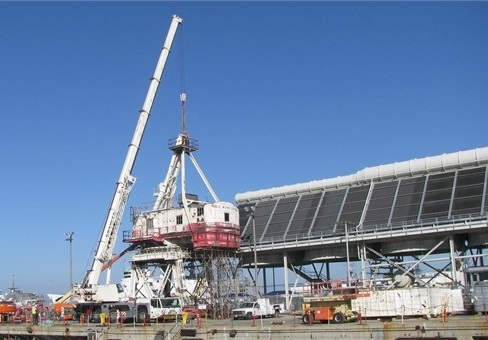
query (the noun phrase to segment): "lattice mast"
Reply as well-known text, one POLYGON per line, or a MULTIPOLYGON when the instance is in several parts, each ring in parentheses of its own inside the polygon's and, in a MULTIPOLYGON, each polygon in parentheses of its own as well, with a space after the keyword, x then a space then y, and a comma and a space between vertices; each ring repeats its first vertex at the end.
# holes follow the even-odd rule
POLYGON ((220 201, 191 152, 198 150, 198 141, 194 139, 190 138, 186 126, 186 111, 185 106, 187 98, 186 93, 180 94, 182 113, 182 126, 181 131, 177 138, 169 141, 169 148, 173 153, 166 176, 162 182, 158 186, 159 191, 156 195, 156 200, 152 210, 170 209, 172 205, 177 186, 176 181, 181 171, 181 183, 182 203, 186 210, 188 203, 186 195, 186 182, 185 159, 185 154, 189 157, 213 198, 215 202, 220 201))

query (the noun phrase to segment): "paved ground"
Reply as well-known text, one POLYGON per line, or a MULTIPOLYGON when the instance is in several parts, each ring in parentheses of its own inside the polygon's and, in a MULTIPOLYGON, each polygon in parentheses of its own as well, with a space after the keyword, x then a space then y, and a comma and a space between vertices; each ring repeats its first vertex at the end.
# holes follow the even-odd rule
POLYGON ((122 326, 114 324, 107 328, 98 324, 82 325, 75 323, 64 324, 57 322, 47 325, 32 326, 24 324, 18 325, 0 325, 0 338, 10 337, 14 334, 29 335, 25 339, 50 339, 62 337, 71 338, 81 337, 91 333, 96 335, 95 339, 106 340, 115 339, 128 340, 136 338, 140 340, 187 339, 205 339, 220 340, 232 338, 261 339, 329 339, 352 338, 356 340, 376 339, 387 340, 426 338, 468 340, 488 340, 488 318, 482 315, 470 316, 450 316, 444 320, 440 318, 426 320, 421 318, 412 318, 384 320, 365 320, 361 322, 356 322, 337 324, 322 324, 318 323, 311 325, 303 324, 299 315, 283 314, 279 317, 251 320, 236 320, 230 319, 214 320, 210 319, 192 320, 184 326, 181 322, 153 323, 146 325, 126 324, 122 326))

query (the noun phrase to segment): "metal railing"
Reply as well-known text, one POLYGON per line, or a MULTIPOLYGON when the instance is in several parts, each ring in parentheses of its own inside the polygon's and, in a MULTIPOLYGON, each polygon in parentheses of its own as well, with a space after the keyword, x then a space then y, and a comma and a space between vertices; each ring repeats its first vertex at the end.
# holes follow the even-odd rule
MULTIPOLYGON (((373 235, 383 234, 386 237, 390 237, 395 234, 413 233, 416 231, 423 231, 429 229, 436 231, 440 229, 455 229, 465 225, 466 228, 475 223, 485 222, 488 227, 488 213, 483 214, 468 214, 452 216, 451 218, 446 218, 439 217, 417 221, 405 221, 394 223, 387 225, 383 224, 357 226, 351 225, 348 229, 348 238, 350 241, 363 239, 373 235)), ((307 234, 295 234, 285 237, 281 234, 271 235, 261 238, 256 244, 257 248, 269 247, 284 248, 288 245, 298 246, 296 244, 301 244, 305 245, 310 242, 337 243, 344 243, 346 235, 345 230, 340 232, 333 232, 333 225, 329 229, 318 232, 307 234)), ((252 251, 252 239, 243 238, 240 252, 247 252, 252 251)))

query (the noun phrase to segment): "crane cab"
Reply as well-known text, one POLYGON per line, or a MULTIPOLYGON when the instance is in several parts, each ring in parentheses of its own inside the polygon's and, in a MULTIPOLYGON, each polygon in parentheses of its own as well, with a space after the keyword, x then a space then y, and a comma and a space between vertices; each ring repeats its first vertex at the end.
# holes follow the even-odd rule
POLYGON ((186 209, 183 207, 176 207, 167 209, 142 212, 133 218, 134 223, 132 232, 124 234, 124 241, 133 243, 146 241, 151 239, 157 242, 162 242, 168 240, 182 247, 196 249, 213 248, 238 249, 240 245, 240 238, 239 215, 238 209, 232 204, 227 202, 219 202, 211 203, 196 201, 192 201, 186 209))

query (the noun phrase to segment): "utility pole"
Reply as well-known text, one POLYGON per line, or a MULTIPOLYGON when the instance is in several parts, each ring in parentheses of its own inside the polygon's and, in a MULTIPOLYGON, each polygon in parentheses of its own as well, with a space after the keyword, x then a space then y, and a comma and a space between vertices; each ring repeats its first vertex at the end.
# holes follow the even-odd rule
POLYGON ((251 212, 252 221, 253 235, 253 242, 254 262, 254 284, 256 299, 259 298, 258 281, 257 255, 256 242, 256 235, 255 214, 255 207, 253 206, 251 207, 246 207, 245 210, 251 212))
POLYGON ((66 232, 64 233, 65 237, 65 241, 69 241, 70 245, 70 256, 69 254, 70 262, 70 289, 71 291, 73 287, 72 272, 72 244, 74 232, 66 232))

